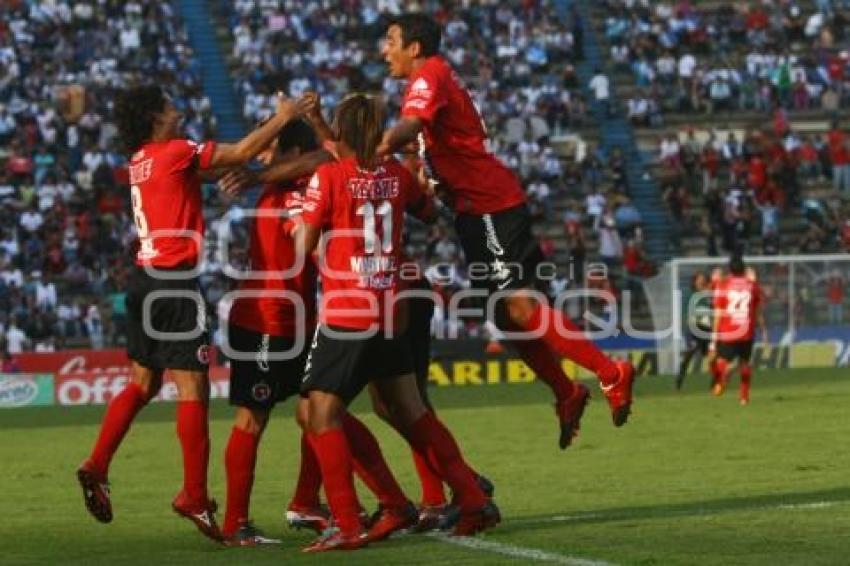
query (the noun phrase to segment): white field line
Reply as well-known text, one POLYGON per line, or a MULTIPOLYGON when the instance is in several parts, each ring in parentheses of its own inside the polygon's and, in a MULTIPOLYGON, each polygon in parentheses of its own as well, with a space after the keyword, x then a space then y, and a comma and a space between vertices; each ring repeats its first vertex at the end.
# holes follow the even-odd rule
MULTIPOLYGON (((613 563, 561 554, 543 550, 469 537, 455 537, 435 532, 428 535, 442 542, 474 550, 496 554, 518 559, 572 566, 614 566, 613 563)), ((686 515, 707 515, 728 512, 760 510, 796 510, 821 509, 850 504, 850 500, 827 500, 821 501, 754 506, 750 507, 708 508, 697 507, 662 513, 648 514, 648 518, 659 518, 686 515)), ((642 516, 638 513, 613 513, 591 513, 572 515, 558 515, 547 517, 507 520, 511 524, 531 524, 588 521, 601 519, 616 520, 625 520, 642 516)))
POLYGON ((469 537, 454 537, 439 533, 429 535, 442 542, 474 550, 502 555, 507 557, 530 561, 544 562, 572 566, 615 566, 609 562, 587 559, 545 551, 539 549, 519 546, 469 537))

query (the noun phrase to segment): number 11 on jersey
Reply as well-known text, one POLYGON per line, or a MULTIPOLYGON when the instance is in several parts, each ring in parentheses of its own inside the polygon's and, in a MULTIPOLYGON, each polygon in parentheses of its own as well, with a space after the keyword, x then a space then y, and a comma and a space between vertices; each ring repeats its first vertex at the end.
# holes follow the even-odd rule
POLYGON ((385 254, 390 254, 393 250, 393 226, 392 203, 383 200, 376 210, 372 202, 363 203, 356 211, 356 215, 364 217, 363 225, 364 229, 364 253, 371 255, 375 254, 376 242, 378 238, 376 230, 376 215, 381 217, 382 229, 382 236, 381 251, 385 254))

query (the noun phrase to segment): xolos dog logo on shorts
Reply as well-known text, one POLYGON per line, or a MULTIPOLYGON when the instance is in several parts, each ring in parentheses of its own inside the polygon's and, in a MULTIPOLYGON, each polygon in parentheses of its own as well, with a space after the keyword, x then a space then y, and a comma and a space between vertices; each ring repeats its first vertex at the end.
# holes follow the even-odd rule
POLYGON ((271 387, 266 382, 261 382, 254 385, 252 389, 252 396, 256 401, 260 402, 264 402, 268 400, 271 396, 271 387))
POLYGON ((210 358, 210 351, 208 345, 200 345, 196 353, 196 357, 201 364, 208 365, 210 358))

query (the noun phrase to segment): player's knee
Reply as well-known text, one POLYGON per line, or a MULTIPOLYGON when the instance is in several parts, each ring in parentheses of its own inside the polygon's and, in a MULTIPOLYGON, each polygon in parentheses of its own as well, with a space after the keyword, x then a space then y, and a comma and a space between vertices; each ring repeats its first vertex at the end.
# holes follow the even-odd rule
POLYGON ((201 401, 206 402, 209 398, 209 382, 208 377, 204 372, 196 371, 170 370, 172 376, 177 388, 177 396, 179 401, 201 401))
POLYGON ((341 419, 345 409, 344 403, 337 396, 321 392, 314 391, 310 393, 309 402, 308 429, 315 434, 319 434, 331 429, 341 428, 341 419))
POLYGON ((752 367, 749 365, 743 365, 740 369, 740 374, 743 380, 748 381, 752 376, 752 367))
POLYGON ((265 411, 256 410, 240 407, 237 411, 235 423, 236 427, 252 435, 257 436, 262 433, 269 419, 269 413, 265 411))
POLYGON ((141 371, 135 371, 133 376, 132 381, 142 392, 148 402, 154 398, 160 392, 162 385, 162 372, 140 367, 141 371))
POLYGON ((305 399, 300 399, 297 405, 295 413, 295 420, 299 427, 303 431, 308 431, 309 421, 309 402, 305 399))
POLYGON ((534 303, 529 297, 521 296, 511 296, 505 298, 502 303, 504 312, 503 317, 505 319, 502 324, 506 324, 521 328, 527 328, 532 318, 534 311, 534 303))
POLYGON ((371 400, 372 400, 372 407, 375 414, 382 420, 387 423, 392 425, 393 423, 392 415, 385 403, 375 396, 373 396, 371 400))

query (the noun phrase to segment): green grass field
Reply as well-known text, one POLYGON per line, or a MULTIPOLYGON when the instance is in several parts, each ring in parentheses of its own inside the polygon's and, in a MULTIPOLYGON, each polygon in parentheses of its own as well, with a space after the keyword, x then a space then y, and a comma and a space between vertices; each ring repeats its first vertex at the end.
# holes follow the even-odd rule
MULTIPOLYGON (((114 461, 111 475, 116 520, 110 525, 98 524, 86 514, 73 472, 94 440, 102 407, 10 410, 0 413, 0 469, 4 481, 0 509, 0 564, 229 564, 239 560, 259 564, 511 564, 541 562, 568 564, 847 564, 850 559, 850 419, 847 412, 850 387, 847 370, 799 370, 756 374, 751 406, 738 407, 735 390, 718 399, 708 396, 705 376, 695 376, 680 395, 672 392, 668 378, 648 378, 639 383, 633 420, 624 429, 613 429, 600 394, 588 408, 579 442, 564 453, 556 448, 556 425, 545 388, 536 384, 434 390, 433 399, 473 465, 494 480, 504 522, 466 547, 431 536, 405 536, 353 553, 332 553, 318 557, 300 555, 298 549, 311 538, 307 533, 287 531, 281 518, 296 474, 298 438, 289 407, 282 408, 267 433, 259 462, 253 509, 255 521, 270 534, 284 537, 283 548, 226 549, 215 546, 170 512, 170 502, 180 483, 179 447, 174 434, 173 405, 157 405, 146 409, 114 461)), ((418 497, 412 465, 402 442, 367 412, 364 418, 381 439, 386 457, 412 497, 418 497)), ((214 495, 223 503, 223 449, 230 426, 230 408, 220 402, 213 407, 211 485, 214 495)))

